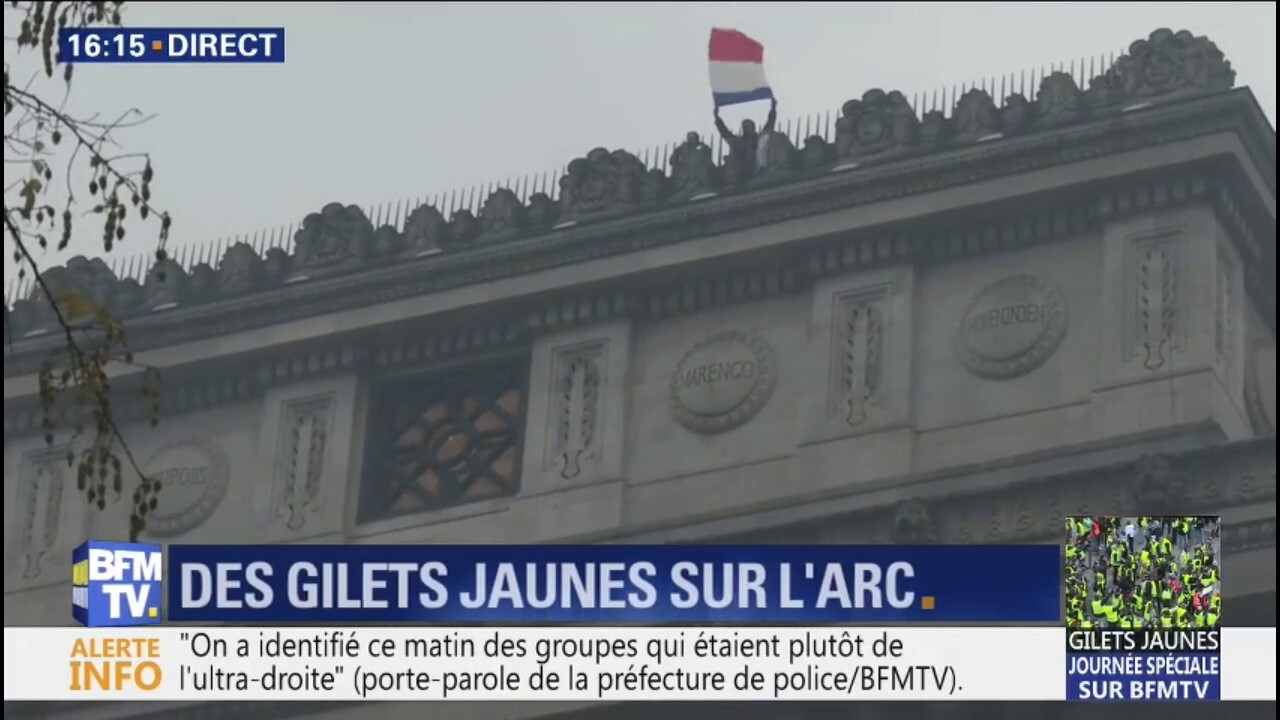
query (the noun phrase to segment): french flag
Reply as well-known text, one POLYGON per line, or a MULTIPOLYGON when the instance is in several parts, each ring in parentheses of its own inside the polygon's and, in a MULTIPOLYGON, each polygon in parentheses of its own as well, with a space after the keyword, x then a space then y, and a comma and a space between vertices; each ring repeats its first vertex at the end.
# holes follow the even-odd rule
POLYGON ((762 45, 739 31, 715 28, 711 32, 709 48, 710 80, 715 106, 719 107, 773 98, 773 93, 766 79, 763 66, 764 50, 762 45))

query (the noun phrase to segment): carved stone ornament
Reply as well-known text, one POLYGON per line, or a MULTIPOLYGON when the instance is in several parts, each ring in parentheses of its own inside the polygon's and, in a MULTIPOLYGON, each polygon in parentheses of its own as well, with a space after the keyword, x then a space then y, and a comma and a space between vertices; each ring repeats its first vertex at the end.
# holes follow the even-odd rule
POLYGON ((295 259, 293 268, 296 273, 334 266, 363 256, 364 250, 374 237, 374 227, 361 209, 355 205, 344 206, 339 203, 329 203, 318 213, 309 214, 295 235, 295 259))
POLYGON ((41 450, 24 458, 20 473, 15 512, 16 549, 22 560, 24 579, 32 579, 41 575, 43 558, 56 546, 60 533, 59 526, 63 511, 65 492, 74 492, 74 488, 67 489, 66 475, 65 448, 41 450))
POLYGON ((1182 515, 1193 511, 1188 505, 1187 479, 1183 473, 1179 472, 1169 457, 1162 455, 1148 455, 1141 458, 1135 463, 1130 488, 1130 500, 1132 507, 1143 508, 1144 513, 1160 515, 1182 515))
MULTIPOLYGON (((86 299, 99 306, 111 310, 114 306, 117 278, 103 260, 96 258, 91 260, 78 256, 68 261, 65 267, 53 267, 41 274, 44 282, 58 298, 73 295, 86 299)), ((41 295, 38 284, 32 298, 37 298, 41 295)), ((77 319, 67 318, 73 321, 77 319)))
POLYGON ((478 241, 482 243, 494 243, 505 242, 516 238, 524 231, 526 220, 526 209, 514 192, 505 188, 500 188, 491 193, 485 201, 480 213, 480 231, 478 241))
POLYGON ((957 142, 973 142, 997 133, 997 109, 990 95, 982 89, 973 88, 962 95, 954 108, 955 133, 951 139, 957 142))
POLYGON ((147 307, 153 310, 159 310, 177 306, 186 300, 190 279, 180 264, 173 259, 168 257, 163 260, 158 260, 148 274, 145 287, 146 301, 147 307))
POLYGON ((691 432, 709 434, 724 432, 745 424, 768 402, 776 382, 776 364, 773 350, 763 339, 742 332, 730 331, 710 337, 690 349, 674 368, 669 388, 670 409, 675 420, 691 432))
POLYGON ((996 282, 979 292, 964 310, 954 341, 955 350, 962 364, 975 375, 990 379, 1006 379, 1020 376, 1038 367, 1057 349, 1065 335, 1067 324, 1067 309, 1065 301, 1053 286, 1033 275, 1015 275, 996 282))
POLYGON ((1036 98, 1036 124, 1050 126, 1068 123, 1076 120, 1080 117, 1082 93, 1071 75, 1063 72, 1055 72, 1042 79, 1036 98))
POLYGON ((224 498, 229 482, 230 466, 224 451, 215 444, 196 441, 187 441, 166 446, 155 453, 144 466, 149 477, 160 481, 161 489, 157 497, 157 508, 147 517, 146 531, 150 536, 165 538, 181 535, 199 526, 209 518, 224 498))
POLYGON ((895 510, 893 523, 890 530, 890 539, 895 544, 932 544, 938 541, 937 528, 928 505, 925 501, 919 498, 912 498, 899 504, 895 510))
POLYGON ((880 89, 873 89, 866 92, 860 100, 849 100, 842 108, 842 117, 836 122, 836 145, 837 155, 842 158, 865 159, 890 155, 907 150, 914 139, 919 123, 915 113, 904 96, 898 91, 886 92, 880 89))
POLYGON ((448 239, 448 223, 438 209, 430 205, 424 204, 411 211, 405 221, 404 232, 410 253, 419 256, 440 253, 448 239))
POLYGON ((1001 126, 1006 134, 1021 132, 1029 125, 1033 114, 1032 104, 1023 96, 1015 93, 1006 97, 1004 106, 1001 110, 1001 126))
POLYGON ((560 179, 561 199, 566 219, 572 221, 595 215, 623 212, 634 207, 639 202, 647 168, 633 155, 621 150, 611 152, 602 148, 593 149, 585 158, 578 158, 569 164, 567 174, 560 179))
POLYGON ((218 279, 220 292, 227 295, 236 295, 251 290, 261 283, 263 272, 263 263, 250 244, 239 242, 226 249, 221 262, 218 279))
POLYGON ((1276 357, 1274 347, 1255 342, 1254 347, 1246 354, 1245 360, 1243 393, 1246 411, 1255 435, 1264 436, 1274 434, 1276 430, 1276 357))
POLYGON ((1155 97, 1179 91, 1212 92, 1229 90, 1234 85, 1235 73, 1221 51, 1208 38, 1196 36, 1185 30, 1175 33, 1167 28, 1154 31, 1147 40, 1138 40, 1131 44, 1128 54, 1118 58, 1111 72, 1122 89, 1126 100, 1155 97))

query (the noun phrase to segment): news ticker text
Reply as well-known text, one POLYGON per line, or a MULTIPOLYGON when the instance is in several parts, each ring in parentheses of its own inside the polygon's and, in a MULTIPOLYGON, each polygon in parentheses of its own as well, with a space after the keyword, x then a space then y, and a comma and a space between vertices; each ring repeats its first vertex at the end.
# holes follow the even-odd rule
POLYGON ((334 700, 432 701, 437 700, 1068 700, 1275 700, 1275 629, 1221 629, 1220 653, 1068 653, 1061 628, 855 627, 609 627, 557 626, 553 627, 285 627, 5 628, 5 700, 334 700))

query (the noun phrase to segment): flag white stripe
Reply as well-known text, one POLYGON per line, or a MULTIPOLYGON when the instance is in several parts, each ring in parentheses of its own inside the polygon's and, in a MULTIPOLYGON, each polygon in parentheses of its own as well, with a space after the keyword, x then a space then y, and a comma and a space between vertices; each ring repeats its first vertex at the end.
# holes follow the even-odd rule
POLYGON ((710 85, 713 93, 732 93, 747 92, 769 86, 764 71, 763 65, 754 63, 710 61, 710 85))

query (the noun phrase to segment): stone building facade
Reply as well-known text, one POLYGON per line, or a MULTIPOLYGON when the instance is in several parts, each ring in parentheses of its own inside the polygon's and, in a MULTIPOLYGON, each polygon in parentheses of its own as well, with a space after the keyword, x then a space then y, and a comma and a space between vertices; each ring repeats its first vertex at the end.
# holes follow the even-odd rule
MULTIPOLYGON (((771 138, 769 157, 755 177, 730 185, 696 135, 673 155, 669 172, 648 170, 628 152, 596 149, 569 165, 558 199, 495 190, 477 215, 417 207, 403 229, 374 226, 359 208, 333 204, 304 220, 291 253, 232 246, 216 267, 160 265, 144 284, 116 279, 100 261, 77 260, 47 276, 96 299, 125 321, 138 362, 162 369, 162 423, 149 428, 136 372, 116 377, 118 419, 144 471, 166 480, 146 535, 186 543, 1057 543, 1063 514, 1179 511, 1224 515, 1225 622, 1275 625, 1275 130, 1210 40, 1162 30, 1137 43, 1084 89, 1063 72, 1046 76, 1034 95, 997 102, 981 89, 967 91, 949 113, 916 114, 901 93, 872 90, 844 105, 834 140, 771 138)), ((36 373, 60 342, 53 316, 39 299, 16 303, 5 320, 12 343, 5 360, 5 625, 67 625, 70 550, 84 539, 122 537, 130 502, 110 496, 105 511, 88 510, 64 461, 64 440, 44 441, 36 373)), ((1022 717, 1028 706, 818 705, 583 706, 478 704, 430 706, 431 717, 719 718, 1022 717)), ((5 717, 110 718, 370 717, 370 706, 232 703, 205 705, 11 705, 5 717)), ((425 706, 377 705, 378 718, 419 718, 425 706)), ((1037 707, 1037 716, 1067 717, 1069 707, 1037 707)), ((1254 706, 1235 706, 1223 713, 1257 717, 1254 706)))

